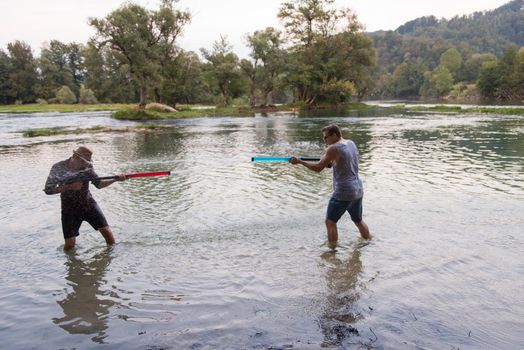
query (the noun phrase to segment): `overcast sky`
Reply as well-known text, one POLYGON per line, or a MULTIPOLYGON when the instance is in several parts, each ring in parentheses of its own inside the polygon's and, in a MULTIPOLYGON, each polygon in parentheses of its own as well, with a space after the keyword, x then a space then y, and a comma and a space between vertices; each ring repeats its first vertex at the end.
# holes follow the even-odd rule
MULTIPOLYGON (((120 0, 0 0, 0 49, 6 49, 7 43, 20 39, 31 45, 35 54, 39 54, 40 48, 44 42, 54 39, 64 42, 74 42, 85 43, 95 33, 87 23, 89 17, 103 18, 126 1, 120 0)), ((214 42, 222 35, 227 37, 235 52, 242 57, 246 57, 248 53, 244 39, 246 34, 271 26, 281 29, 276 15, 283 0, 180 0, 176 5, 177 9, 188 10, 193 16, 191 23, 186 27, 178 44, 185 49, 199 52, 200 48, 211 49, 214 42)), ((510 1, 506 0, 336 0, 337 7, 349 7, 355 11, 361 23, 365 25, 366 31, 393 30, 407 21, 426 15, 433 15, 439 18, 450 18, 456 15, 469 14, 477 11, 492 10, 510 1)), ((155 10, 158 6, 159 0, 134 0, 134 2, 155 10)))

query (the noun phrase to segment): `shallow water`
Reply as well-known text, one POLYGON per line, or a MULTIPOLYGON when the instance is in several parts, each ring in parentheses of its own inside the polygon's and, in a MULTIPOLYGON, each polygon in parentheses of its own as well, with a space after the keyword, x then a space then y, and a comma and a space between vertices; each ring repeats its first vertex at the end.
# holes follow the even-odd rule
POLYGON ((445 349, 523 349, 524 295, 524 120, 523 116, 419 114, 300 117, 285 114, 247 118, 209 118, 174 121, 170 131, 22 138, 19 131, 32 127, 89 127, 95 125, 127 125, 109 118, 109 113, 78 113, 74 114, 0 115, 0 259, 0 311, 0 347, 13 348, 86 349, 99 347, 125 349, 313 349, 324 348, 445 349), (73 255, 62 252, 59 196, 47 196, 41 191, 52 163, 65 159, 80 142, 94 149, 95 170, 101 175, 172 169, 171 177, 134 179, 92 192, 108 218, 119 244, 107 249, 101 236, 84 223, 73 255), (361 176, 365 184, 364 217, 375 237, 369 244, 361 240, 347 216, 340 221, 340 246, 334 254, 325 245, 324 211, 331 189, 331 170, 319 174, 286 164, 250 163, 251 155, 322 155, 321 127, 332 122, 340 124, 346 137, 353 138, 361 152, 361 176))

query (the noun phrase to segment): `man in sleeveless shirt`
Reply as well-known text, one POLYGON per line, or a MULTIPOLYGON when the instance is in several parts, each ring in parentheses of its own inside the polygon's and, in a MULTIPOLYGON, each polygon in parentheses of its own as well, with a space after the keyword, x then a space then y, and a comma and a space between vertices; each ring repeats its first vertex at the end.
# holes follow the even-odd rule
POLYGON ((290 163, 295 164, 301 164, 311 170, 318 172, 329 166, 333 166, 333 192, 328 205, 325 222, 326 226, 329 246, 333 249, 337 246, 338 235, 337 222, 347 210, 352 220, 358 229, 362 237, 369 240, 371 237, 368 226, 362 219, 362 210, 363 188, 362 182, 358 176, 359 158, 358 149, 353 141, 343 139, 340 129, 337 125, 332 124, 323 128, 322 130, 324 142, 328 145, 326 152, 322 157, 319 162, 313 162, 303 161, 291 156, 290 163))
MULTIPOLYGON (((94 229, 99 231, 105 239, 108 245, 114 244, 115 240, 111 230, 103 213, 89 191, 89 179, 98 177, 93 167, 92 160, 92 151, 86 147, 80 146, 75 150, 70 158, 59 162, 53 165, 46 182, 44 192, 49 195, 61 193, 61 212, 62 228, 65 242, 63 247, 66 251, 74 248, 76 242, 76 238, 79 234, 79 229, 83 221, 87 221, 94 229)), ((101 180, 92 182, 99 189, 109 186, 116 181, 123 181, 126 179, 125 175, 119 175, 117 179, 101 180)))

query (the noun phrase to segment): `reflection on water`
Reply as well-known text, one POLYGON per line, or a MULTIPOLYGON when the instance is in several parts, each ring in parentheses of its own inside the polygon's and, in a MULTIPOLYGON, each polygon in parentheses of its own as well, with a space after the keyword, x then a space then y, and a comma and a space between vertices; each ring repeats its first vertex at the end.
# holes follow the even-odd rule
POLYGON ((67 254, 67 260, 65 264, 67 271, 66 279, 72 290, 68 292, 64 299, 57 301, 65 316, 53 318, 53 322, 66 331, 71 334, 80 334, 93 335, 92 341, 98 343, 104 343, 104 340, 107 336, 106 332, 107 328, 107 317, 110 308, 114 306, 115 302, 107 298, 107 293, 100 288, 105 286, 104 276, 107 269, 111 262, 112 247, 108 247, 86 260, 80 259, 75 252, 67 254))
POLYGON ((327 286, 327 295, 323 312, 319 320, 321 329, 324 335, 324 340, 323 347, 340 345, 350 340, 352 336, 358 336, 359 332, 355 326, 357 321, 361 318, 361 314, 358 309, 359 290, 364 287, 360 279, 362 271, 361 250, 367 243, 363 244, 359 243, 349 248, 349 252, 345 251, 327 251, 321 255, 327 286))

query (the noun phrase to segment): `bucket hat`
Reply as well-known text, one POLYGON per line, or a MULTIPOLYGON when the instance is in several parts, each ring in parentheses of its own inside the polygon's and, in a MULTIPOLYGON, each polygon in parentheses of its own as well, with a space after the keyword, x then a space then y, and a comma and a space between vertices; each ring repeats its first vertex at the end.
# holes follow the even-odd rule
POLYGON ((84 146, 80 146, 75 150, 73 150, 73 154, 77 156, 87 163, 90 164, 92 163, 92 151, 88 148, 84 146))

